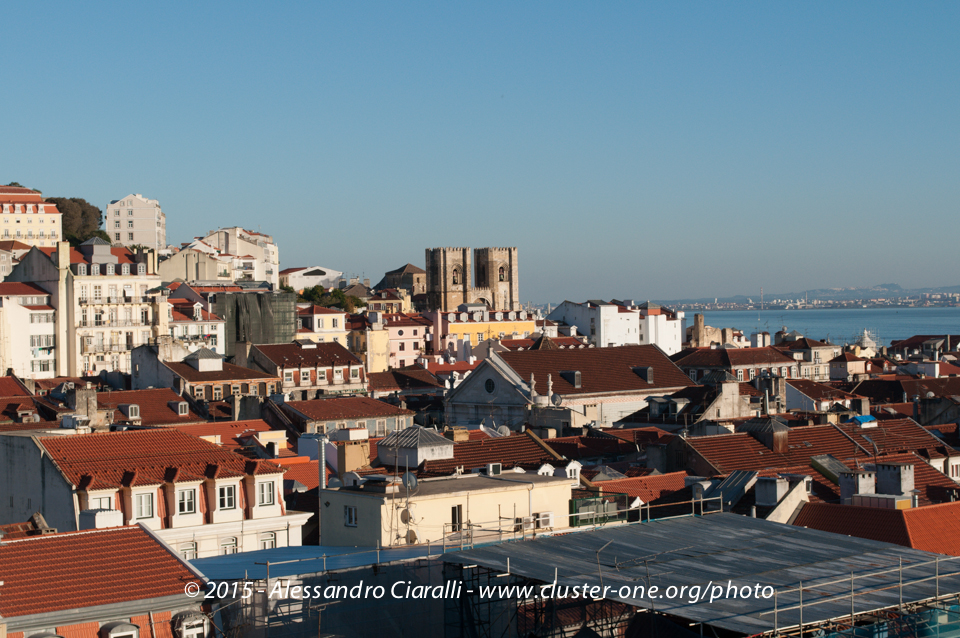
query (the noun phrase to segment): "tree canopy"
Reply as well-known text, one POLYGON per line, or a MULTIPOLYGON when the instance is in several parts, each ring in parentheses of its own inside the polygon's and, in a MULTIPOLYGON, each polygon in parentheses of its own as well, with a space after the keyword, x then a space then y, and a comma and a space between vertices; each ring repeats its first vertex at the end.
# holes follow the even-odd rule
POLYGON ((77 245, 94 236, 100 237, 109 242, 111 237, 100 228, 102 221, 102 211, 97 207, 81 198, 67 198, 53 197, 46 200, 57 205, 58 209, 62 215, 62 229, 64 238, 73 245, 77 245))
POLYGON ((309 303, 323 307, 337 307, 349 313, 354 313, 357 309, 366 305, 362 300, 354 296, 349 296, 339 289, 332 289, 328 292, 321 286, 313 286, 315 287, 305 289, 298 297, 298 301, 309 303))

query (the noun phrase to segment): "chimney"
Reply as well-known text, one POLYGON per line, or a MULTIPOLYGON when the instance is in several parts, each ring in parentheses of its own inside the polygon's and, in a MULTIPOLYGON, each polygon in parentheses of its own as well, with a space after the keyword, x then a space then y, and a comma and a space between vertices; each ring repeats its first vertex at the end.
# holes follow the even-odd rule
POLYGON ((839 482, 841 494, 841 504, 851 504, 853 495, 860 494, 872 494, 876 493, 875 480, 873 472, 859 471, 852 471, 839 473, 839 482))
POLYGON ((870 403, 868 398, 856 398, 851 401, 851 407, 861 416, 869 416, 870 412, 870 403))
POLYGON ((895 495, 910 495, 914 489, 914 464, 877 464, 877 493, 895 495))

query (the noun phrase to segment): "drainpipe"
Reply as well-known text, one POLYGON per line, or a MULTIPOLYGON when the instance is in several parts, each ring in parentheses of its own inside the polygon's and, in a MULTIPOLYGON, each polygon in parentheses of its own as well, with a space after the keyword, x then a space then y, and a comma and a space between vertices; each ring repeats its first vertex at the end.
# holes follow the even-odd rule
POLYGON ((532 518, 532 495, 533 483, 519 480, 505 478, 501 476, 493 476, 492 478, 496 480, 500 480, 510 482, 523 484, 527 486, 528 492, 528 517, 532 518))
POLYGON ((318 462, 319 481, 320 489, 323 490, 327 489, 326 472, 326 454, 325 447, 327 440, 327 436, 323 436, 316 439, 318 448, 318 462))

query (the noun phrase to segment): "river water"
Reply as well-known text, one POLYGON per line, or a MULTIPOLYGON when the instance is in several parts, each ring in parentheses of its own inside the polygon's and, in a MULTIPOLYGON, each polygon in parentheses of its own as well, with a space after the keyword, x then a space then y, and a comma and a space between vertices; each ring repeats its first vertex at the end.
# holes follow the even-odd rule
MULTIPOLYGON (((735 328, 742 331, 748 338, 753 331, 768 331, 772 335, 785 326, 789 332, 795 330, 807 337, 819 340, 829 339, 838 344, 853 342, 865 329, 870 331, 879 343, 889 346, 891 341, 903 339, 919 334, 960 334, 960 307, 933 307, 929 308, 870 308, 803 310, 727 311, 703 311, 706 325, 718 328, 735 328)), ((693 311, 686 311, 686 326, 693 326, 693 311)))

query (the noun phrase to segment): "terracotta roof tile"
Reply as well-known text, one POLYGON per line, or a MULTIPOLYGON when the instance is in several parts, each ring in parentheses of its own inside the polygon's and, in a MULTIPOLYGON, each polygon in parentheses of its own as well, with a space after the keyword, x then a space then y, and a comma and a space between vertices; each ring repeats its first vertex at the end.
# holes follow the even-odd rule
POLYGON ((386 416, 407 416, 415 414, 412 410, 403 409, 375 399, 357 396, 358 397, 340 397, 303 401, 287 401, 285 405, 313 420, 323 421, 343 419, 353 420, 386 416))
POLYGON ((646 504, 661 497, 665 493, 675 492, 681 490, 685 487, 686 472, 673 472, 673 473, 603 481, 597 485, 602 486, 603 493, 620 493, 639 498, 646 504))
POLYGON ((111 486, 135 484, 160 484, 166 482, 169 470, 174 469, 192 476, 208 476, 212 473, 220 476, 270 473, 274 467, 251 461, 222 447, 173 428, 166 428, 56 437, 44 437, 37 440, 69 482, 84 489, 94 481, 111 486))
POLYGON ((181 416, 169 403, 174 402, 180 403, 185 400, 171 389, 166 388, 127 391, 97 392, 98 407, 102 409, 107 408, 115 408, 114 422, 126 422, 126 418, 117 406, 127 404, 135 404, 139 406, 141 426, 158 426, 202 422, 206 420, 190 408, 187 415, 181 416))
POLYGON ((660 349, 652 345, 638 345, 604 348, 553 350, 508 351, 497 354, 526 381, 533 373, 540 388, 545 389, 548 374, 552 376, 553 392, 562 395, 640 391, 695 385, 690 378, 674 365, 660 349), (560 374, 561 371, 581 371, 581 388, 577 388, 560 374), (634 368, 652 367, 654 372, 654 384, 649 384, 634 368))
POLYGON ((335 342, 316 343, 313 347, 303 347, 298 343, 272 345, 266 344, 253 346, 277 366, 290 368, 309 367, 326 367, 352 365, 356 366, 361 364, 360 360, 342 345, 335 342))
POLYGON ((753 366, 760 367, 780 367, 795 364, 796 360, 785 355, 774 347, 761 347, 757 348, 698 348, 689 350, 683 357, 673 359, 680 368, 692 367, 701 368, 717 368, 728 369, 753 366))
POLYGON ((3 595, 0 599, 0 616, 7 618, 155 598, 182 595, 185 585, 190 582, 203 583, 187 566, 140 527, 134 526, 81 532, 62 533, 9 541, 0 545, 0 579, 4 582, 3 595))
POLYGON ((424 390, 431 391, 445 387, 431 372, 419 366, 408 366, 403 368, 389 370, 385 372, 370 373, 367 376, 370 391, 385 391, 424 390))
POLYGON ((16 378, 9 376, 0 377, 0 396, 4 397, 23 396, 30 396, 30 393, 16 378))
POLYGON ((204 371, 199 371, 189 364, 180 362, 164 362, 166 366, 185 380, 192 383, 200 383, 220 381, 237 381, 262 380, 268 382, 279 382, 279 377, 275 377, 266 373, 247 368, 226 363, 222 363, 222 370, 204 371))

